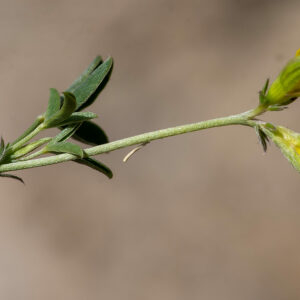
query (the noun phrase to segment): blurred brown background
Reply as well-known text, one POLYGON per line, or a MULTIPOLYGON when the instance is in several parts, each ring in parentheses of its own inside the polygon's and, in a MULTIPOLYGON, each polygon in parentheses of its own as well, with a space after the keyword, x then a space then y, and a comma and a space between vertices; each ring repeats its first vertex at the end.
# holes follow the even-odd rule
MULTIPOLYGON (((274 146, 264 155, 253 131, 247 128, 228 127, 180 136, 152 143, 139 152, 125 165, 121 160, 130 149, 120 150, 100 158, 113 169, 115 176, 111 181, 84 166, 71 163, 18 172, 26 182, 26 187, 9 179, 1 179, 0 224, 0 299, 104 299, 108 300, 163 299, 249 300, 256 299, 300 299, 299 279, 300 271, 300 222, 299 175, 274 146)), ((161 0, 143 1, 139 0, 81 1, 1 0, 0 5, 0 76, 1 96, 0 127, 5 140, 13 140, 39 114, 45 110, 50 86, 63 91, 97 54, 114 56, 115 68, 110 83, 92 109, 100 116, 98 122, 113 140, 148 131, 244 111, 256 105, 258 92, 267 77, 274 79, 281 67, 299 48, 300 3, 296 1, 187 0, 183 1, 161 0)), ((283 112, 266 114, 265 119, 300 131, 300 102, 283 112)))

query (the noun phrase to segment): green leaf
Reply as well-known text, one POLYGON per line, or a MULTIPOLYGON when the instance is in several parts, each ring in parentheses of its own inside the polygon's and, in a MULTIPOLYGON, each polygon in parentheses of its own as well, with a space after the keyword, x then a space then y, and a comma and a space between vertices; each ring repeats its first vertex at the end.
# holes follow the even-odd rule
POLYGON ((78 145, 67 142, 60 142, 58 143, 51 143, 47 145, 44 149, 44 150, 48 152, 63 153, 67 153, 72 154, 78 156, 82 158, 84 154, 83 151, 78 145))
POLYGON ((45 114, 45 120, 49 120, 53 115, 59 111, 60 107, 60 96, 59 92, 55 89, 54 88, 50 88, 50 95, 47 110, 45 114))
POLYGON ((70 117, 66 119, 62 122, 61 121, 60 126, 64 126, 70 124, 79 123, 99 117, 97 115, 91 112, 74 112, 70 117))
POLYGON ((19 181, 23 183, 24 184, 25 184, 22 178, 19 177, 15 175, 9 174, 0 173, 0 177, 5 177, 18 180, 19 181))
POLYGON ((56 136, 52 139, 51 143, 55 143, 64 141, 71 137, 81 125, 81 123, 77 124, 74 124, 69 126, 65 128, 56 136))
POLYGON ((0 152, 2 152, 5 147, 5 145, 3 137, 1 137, 0 150, 1 148, 0 152))
POLYGON ((78 86, 80 84, 87 79, 88 76, 100 65, 103 61, 101 56, 97 56, 93 61, 85 70, 71 85, 68 89, 67 91, 73 93, 74 91, 78 86))
POLYGON ((55 127, 57 126, 65 120, 70 117, 73 112, 75 111, 76 107, 76 100, 74 96, 74 95, 69 92, 64 92, 64 100, 61 109, 49 117, 49 119, 45 119, 44 124, 46 129, 47 128, 55 127))
POLYGON ((109 142, 108 138, 104 131, 96 124, 95 123, 90 121, 87 121, 82 123, 82 124, 72 137, 72 138, 85 144, 94 146, 104 144, 109 142))
POLYGON ((39 147, 45 144, 51 140, 51 138, 47 137, 43 138, 40 138, 42 139, 33 142, 26 145, 20 149, 14 152, 10 157, 12 159, 17 159, 33 151, 39 147))
POLYGON ((113 62, 111 57, 110 57, 105 61, 92 72, 88 77, 75 87, 76 88, 71 89, 76 99, 77 103, 76 110, 80 110, 84 103, 89 100, 89 99, 97 89, 102 82, 109 73, 110 70, 112 66, 113 62))
POLYGON ((4 156, 6 147, 4 141, 3 137, 1 137, 0 150, 0 162, 2 158, 4 156))
POLYGON ((1 136, 0 149, 0 163, 8 163, 7 159, 9 159, 9 155, 11 154, 11 151, 9 151, 10 143, 5 144, 4 140, 1 136))
POLYGON ((102 173, 108 177, 110 180, 113 176, 113 174, 112 172, 107 166, 100 162, 96 160, 89 157, 86 158, 73 160, 76 162, 85 165, 98 171, 102 173))
POLYGON ((81 105, 78 109, 78 110, 82 110, 87 107, 91 105, 97 98, 102 91, 106 86, 108 82, 110 79, 113 69, 113 65, 112 65, 109 71, 104 79, 95 91, 86 101, 86 102, 81 105))

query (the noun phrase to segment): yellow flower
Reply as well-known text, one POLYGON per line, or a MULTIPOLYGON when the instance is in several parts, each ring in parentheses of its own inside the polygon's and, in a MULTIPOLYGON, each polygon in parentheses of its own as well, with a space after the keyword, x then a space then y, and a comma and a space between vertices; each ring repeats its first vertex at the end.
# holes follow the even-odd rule
POLYGON ((263 131, 280 149, 283 154, 290 162, 297 171, 300 172, 300 134, 293 131, 287 128, 280 126, 275 126, 269 123, 261 125, 263 131))

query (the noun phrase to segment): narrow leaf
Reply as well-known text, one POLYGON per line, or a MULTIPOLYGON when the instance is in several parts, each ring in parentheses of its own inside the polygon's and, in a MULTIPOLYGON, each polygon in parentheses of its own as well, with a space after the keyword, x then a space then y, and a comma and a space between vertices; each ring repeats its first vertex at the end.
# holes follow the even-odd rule
POLYGON ((60 126, 65 126, 65 125, 77 123, 82 122, 93 119, 98 117, 97 115, 91 112, 74 112, 70 117, 66 119, 62 122, 61 121, 60 126))
POLYGON ((113 62, 111 57, 110 57, 99 66, 80 84, 76 86, 76 88, 72 90, 77 102, 77 104, 76 109, 80 109, 80 108, 89 98, 97 89, 99 86, 103 81, 109 72, 112 66, 113 62))
POLYGON ((84 154, 83 155, 83 151, 78 145, 67 142, 60 142, 58 143, 52 144, 52 143, 47 145, 45 148, 45 151, 49 152, 62 153, 67 153, 72 154, 78 156, 82 158, 84 154))
POLYGON ((19 177, 15 175, 9 174, 0 173, 0 177, 4 177, 8 178, 15 179, 23 183, 24 184, 25 184, 22 178, 19 177))
POLYGON ((54 114, 47 120, 44 121, 45 126, 46 128, 55 127, 57 126, 66 119, 69 118, 76 108, 76 100, 73 94, 72 94, 68 92, 64 92, 64 100, 61 109, 54 114))
POLYGON ((39 147, 43 145, 51 140, 51 138, 47 137, 46 137, 26 145, 12 154, 10 157, 12 158, 10 159, 17 159, 33 151, 39 147))
POLYGON ((78 86, 80 84, 84 81, 86 80, 86 79, 89 75, 91 73, 103 62, 102 57, 98 56, 93 60, 93 61, 85 70, 71 85, 68 89, 67 91, 73 93, 74 91, 78 86))
POLYGON ((55 143, 64 141, 71 137, 81 125, 81 123, 77 124, 74 124, 69 126, 65 128, 56 136, 52 139, 51 143, 55 143))
POLYGON ((110 79, 113 69, 113 65, 112 65, 109 71, 104 79, 92 95, 78 108, 78 111, 80 111, 89 106, 94 102, 102 91, 106 86, 108 82, 110 79))
POLYGON ((58 112, 60 108, 60 95, 58 91, 56 89, 52 88, 50 90, 50 95, 47 110, 45 114, 45 119, 46 121, 51 118, 54 114, 58 112))
POLYGON ((1 160, 5 154, 6 147, 4 141, 5 140, 1 137, 0 152, 0 162, 1 160))
POLYGON ((72 138, 88 145, 90 145, 94 146, 104 144, 109 142, 108 138, 104 131, 96 124, 95 123, 90 121, 87 121, 83 123, 82 124, 72 137, 72 138))
POLYGON ((0 152, 0 162, 4 162, 2 161, 5 160, 9 143, 5 145, 4 139, 1 136, 0 152))
POLYGON ((1 143, 0 145, 1 153, 2 151, 5 147, 5 145, 3 137, 1 137, 1 143))
POLYGON ((86 158, 73 160, 76 162, 85 165, 98 171, 102 173, 108 177, 110 180, 113 176, 113 174, 112 172, 107 166, 100 162, 96 160, 89 157, 86 158))

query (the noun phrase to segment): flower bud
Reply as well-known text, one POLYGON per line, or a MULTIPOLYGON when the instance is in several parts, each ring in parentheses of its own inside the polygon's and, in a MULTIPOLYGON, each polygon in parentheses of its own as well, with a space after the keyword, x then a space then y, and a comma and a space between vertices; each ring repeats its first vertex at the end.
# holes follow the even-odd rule
POLYGON ((287 128, 280 126, 275 126, 268 123, 264 125, 261 125, 263 132, 274 142, 276 146, 278 146, 283 154, 290 162, 297 171, 300 172, 300 134, 293 131, 287 128))
POLYGON ((296 56, 288 62, 279 75, 271 85, 266 95, 266 105, 274 105, 279 106, 288 104, 295 100, 300 94, 300 49, 296 52, 296 56))

